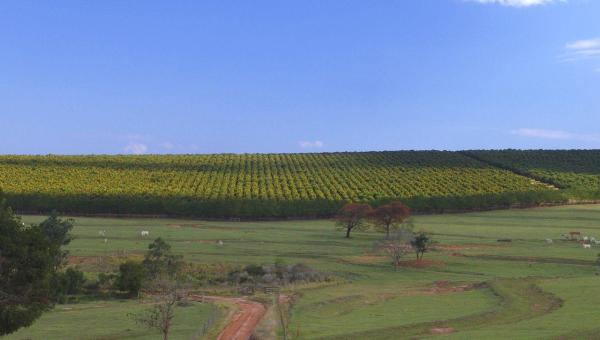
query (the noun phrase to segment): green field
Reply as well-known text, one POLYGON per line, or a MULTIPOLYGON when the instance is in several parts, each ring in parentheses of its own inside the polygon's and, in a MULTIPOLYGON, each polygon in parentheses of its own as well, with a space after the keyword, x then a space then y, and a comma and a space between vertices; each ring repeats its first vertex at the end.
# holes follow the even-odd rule
MULTIPOLYGON (((134 319, 129 314, 143 311, 147 306, 137 301, 92 301, 83 303, 63 305, 59 305, 52 311, 43 315, 33 326, 27 329, 23 329, 16 333, 9 336, 1 337, 5 339, 112 339, 163 339, 159 334, 135 324, 134 319)), ((208 304, 194 303, 190 306, 177 308, 174 326, 169 338, 176 339, 192 339, 200 330, 203 322, 207 317, 211 309, 208 304)))
POLYGON ((63 212, 80 213, 139 214, 208 217, 328 217, 337 211, 344 202, 367 202, 375 205, 390 200, 401 200, 417 211, 441 211, 449 209, 473 210, 563 201, 564 197, 553 187, 526 176, 474 159, 459 152, 427 151, 396 151, 392 152, 364 152, 297 154, 144 155, 140 156, 0 156, 0 188, 8 197, 10 205, 19 211, 46 212, 55 209, 63 212))
MULTIPOLYGON (((334 274, 337 279, 331 283, 289 287, 284 292, 296 296, 290 312, 289 330, 295 339, 385 339, 434 337, 438 331, 448 332, 447 337, 459 339, 514 339, 597 338, 600 326, 597 322, 600 299, 600 277, 595 264, 600 248, 584 249, 579 243, 560 240, 562 234, 575 230, 600 239, 600 205, 583 205, 460 214, 416 216, 416 228, 430 232, 438 243, 433 251, 424 255, 428 265, 420 268, 402 267, 396 272, 387 257, 372 251, 372 244, 382 235, 372 232, 357 232, 348 240, 328 220, 271 222, 226 222, 168 219, 125 219, 77 218, 76 238, 70 246, 72 264, 94 275, 107 256, 116 259, 141 255, 150 241, 139 236, 139 230, 150 230, 150 238, 162 236, 187 260, 202 263, 266 264, 284 260, 287 264, 301 263, 334 274), (107 243, 97 234, 102 228, 107 231, 107 243), (497 239, 512 239, 512 243, 499 243, 497 239), (545 243, 548 238, 555 240, 552 244, 545 243)), ((18 339, 44 333, 50 323, 56 331, 43 339, 63 339, 73 332, 77 317, 87 318, 93 315, 119 317, 119 323, 109 331, 121 338, 139 336, 136 326, 125 319, 128 304, 115 302, 115 312, 105 313, 110 309, 99 309, 74 313, 79 309, 85 310, 87 305, 76 305, 67 313, 64 309, 71 305, 60 305, 31 327, 10 338, 18 339)), ((203 306, 197 312, 185 312, 186 320, 203 318, 203 306)), ((75 333, 82 339, 94 338, 101 330, 94 329, 94 334, 75 333)), ((25 216, 25 222, 39 222, 42 217, 25 216)), ((183 332, 192 331, 183 319, 180 326, 183 332)), ((137 304, 129 302, 134 310, 137 304)))

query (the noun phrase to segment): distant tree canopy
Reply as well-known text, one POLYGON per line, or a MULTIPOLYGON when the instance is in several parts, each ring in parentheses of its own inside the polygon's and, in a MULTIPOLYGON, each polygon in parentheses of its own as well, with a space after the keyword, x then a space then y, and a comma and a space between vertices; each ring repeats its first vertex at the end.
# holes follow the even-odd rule
POLYGON ((171 246, 163 239, 160 237, 154 240, 148 247, 148 251, 145 256, 143 263, 146 269, 147 274, 152 281, 163 275, 172 276, 176 275, 182 264, 182 256, 173 254, 171 250, 171 246))
POLYGON ((377 229, 386 233, 386 238, 390 238, 390 232, 398 229, 410 216, 410 209, 400 202, 392 202, 387 204, 381 205, 373 210, 370 214, 369 217, 377 229))
POLYGON ((342 207, 338 213, 335 218, 337 226, 345 230, 346 234, 346 238, 350 238, 350 235, 353 230, 359 230, 364 228, 367 226, 366 221, 367 218, 372 211, 371 206, 367 204, 355 203, 348 203, 342 207))
POLYGON ((416 234, 413 239, 410 243, 414 250, 416 254, 417 260, 421 260, 423 257, 424 253, 428 251, 430 246, 432 242, 432 240, 425 232, 421 232, 417 234, 416 234))
POLYGON ((119 267, 119 272, 116 279, 115 285, 119 290, 124 291, 128 293, 129 297, 138 297, 143 285, 143 283, 146 277, 146 270, 143 264, 139 262, 129 260, 123 263, 119 267))
POLYGON ((5 335, 32 324, 41 314, 52 306, 55 301, 58 281, 58 275, 57 271, 63 261, 65 254, 61 247, 70 240, 69 232, 73 225, 60 219, 54 213, 50 218, 38 225, 26 226, 13 212, 7 205, 5 199, 0 198, 0 335, 5 335))

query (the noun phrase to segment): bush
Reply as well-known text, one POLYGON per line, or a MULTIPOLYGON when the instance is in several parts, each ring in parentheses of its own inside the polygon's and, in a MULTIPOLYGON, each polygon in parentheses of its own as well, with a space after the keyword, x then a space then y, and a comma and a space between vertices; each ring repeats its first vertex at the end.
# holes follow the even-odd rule
POLYGON ((250 265, 246 266, 245 270, 249 275, 254 276, 261 276, 265 274, 265 272, 262 266, 256 265, 250 265))
POLYGON ((141 290, 146 273, 144 265, 140 262, 132 261, 131 260, 121 264, 119 267, 119 272, 115 281, 115 285, 118 290, 128 292, 129 297, 138 297, 141 290))
POLYGON ((55 301, 62 304, 68 302, 67 295, 73 295, 81 293, 83 287, 86 281, 85 277, 83 272, 73 268, 69 268, 64 272, 60 272, 56 273, 52 280, 53 280, 53 285, 52 283, 54 297, 55 301))
POLYGON ((80 293, 84 284, 85 284, 86 280, 83 272, 72 268, 69 268, 65 271, 64 276, 65 290, 66 294, 70 294, 71 295, 80 293))

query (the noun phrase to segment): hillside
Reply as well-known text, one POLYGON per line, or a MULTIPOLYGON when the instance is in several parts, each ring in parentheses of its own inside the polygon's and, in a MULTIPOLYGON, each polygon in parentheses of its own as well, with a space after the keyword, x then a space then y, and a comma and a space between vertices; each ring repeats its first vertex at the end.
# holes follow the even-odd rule
POLYGON ((553 185, 564 190, 573 197, 580 198, 600 198, 600 150, 500 150, 498 151, 469 151, 464 153, 489 164, 504 168, 553 185))
MULTIPOLYGON (((107 156, 0 156, 0 186, 16 209, 27 211, 47 211, 53 209, 75 213, 161 214, 211 217, 276 217, 329 216, 345 201, 360 201, 374 204, 393 199, 403 200, 417 211, 442 211, 448 209, 479 209, 509 206, 515 204, 532 205, 543 202, 564 200, 562 193, 546 184, 459 152, 427 151, 399 151, 395 152, 369 152, 302 154, 252 154, 107 156)), ((484 158, 489 154, 476 154, 484 158)))

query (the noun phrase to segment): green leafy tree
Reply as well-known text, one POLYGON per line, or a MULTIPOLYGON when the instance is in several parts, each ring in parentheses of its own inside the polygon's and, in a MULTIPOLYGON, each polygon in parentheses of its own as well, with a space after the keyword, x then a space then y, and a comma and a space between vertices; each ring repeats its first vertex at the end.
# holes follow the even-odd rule
POLYGON ((60 252, 49 239, 43 228, 39 225, 27 226, 19 219, 7 205, 4 199, 0 197, 0 335, 5 335, 32 324, 45 311, 52 307, 53 301, 52 277, 56 274, 55 260, 60 252))
POLYGON ((182 257, 178 255, 172 254, 171 247, 166 241, 159 237, 152 242, 148 247, 148 251, 145 256, 143 263, 151 280, 154 280, 165 274, 172 277, 177 274, 177 273, 181 267, 182 261, 181 262, 182 257))
POLYGON ((86 280, 83 272, 72 268, 68 268, 64 273, 65 281, 64 279, 65 285, 65 293, 71 295, 80 293, 84 284, 85 284, 86 280))
POLYGON ((115 281, 116 288, 122 291, 126 291, 130 297, 138 297, 143 285, 143 283, 146 277, 146 271, 145 267, 142 263, 130 260, 123 263, 119 266, 119 272, 115 281))
POLYGON ((61 219, 56 211, 53 211, 48 218, 39 224, 39 227, 45 235, 52 248, 51 250, 54 255, 53 257, 55 269, 59 269, 63 265, 68 255, 68 252, 62 248, 70 243, 74 239, 70 233, 74 226, 74 221, 71 219, 61 219))
POLYGON ((429 236, 425 233, 423 232, 419 232, 410 243, 414 250, 416 254, 417 260, 421 260, 423 257, 424 253, 428 251, 432 241, 429 236))

